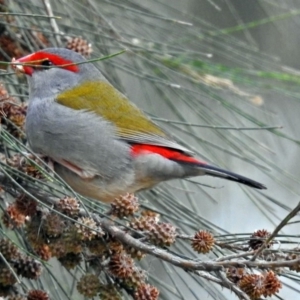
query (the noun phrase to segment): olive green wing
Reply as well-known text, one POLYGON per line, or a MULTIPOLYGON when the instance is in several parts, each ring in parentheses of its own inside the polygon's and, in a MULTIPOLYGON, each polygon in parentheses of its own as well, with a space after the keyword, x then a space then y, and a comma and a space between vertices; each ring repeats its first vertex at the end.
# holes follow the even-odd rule
POLYGON ((98 81, 94 82, 85 82, 76 87, 66 91, 57 96, 56 101, 60 104, 76 110, 85 110, 93 112, 115 125, 117 135, 121 139, 125 140, 130 143, 149 144, 177 149, 189 153, 189 150, 181 146, 171 139, 138 108, 132 103, 121 93, 108 83, 104 81, 98 81))

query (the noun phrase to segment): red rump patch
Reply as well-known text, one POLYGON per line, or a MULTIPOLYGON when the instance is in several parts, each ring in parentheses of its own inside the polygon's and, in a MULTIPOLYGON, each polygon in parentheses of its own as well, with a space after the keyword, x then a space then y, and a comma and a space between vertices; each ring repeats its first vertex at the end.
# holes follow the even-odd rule
POLYGON ((46 52, 41 51, 26 56, 21 58, 16 61, 17 63, 21 63, 33 65, 39 67, 44 60, 48 60, 55 66, 62 66, 63 69, 68 70, 72 72, 78 72, 79 70, 78 66, 74 64, 74 62, 70 60, 65 59, 58 55, 46 52))
POLYGON ((177 150, 160 146, 143 144, 136 144, 131 147, 131 154, 134 156, 142 155, 154 153, 158 154, 168 159, 181 162, 200 164, 206 164, 206 163, 195 158, 187 155, 177 150))

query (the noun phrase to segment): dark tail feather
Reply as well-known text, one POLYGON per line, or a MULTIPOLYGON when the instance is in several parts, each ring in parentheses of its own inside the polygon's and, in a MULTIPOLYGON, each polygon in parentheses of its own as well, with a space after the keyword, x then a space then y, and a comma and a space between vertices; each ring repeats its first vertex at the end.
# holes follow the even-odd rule
POLYGON ((245 177, 226 170, 221 169, 213 166, 207 165, 201 165, 201 169, 205 172, 206 175, 223 178, 229 180, 244 184, 253 188, 260 189, 266 189, 266 187, 262 184, 250 179, 245 177))

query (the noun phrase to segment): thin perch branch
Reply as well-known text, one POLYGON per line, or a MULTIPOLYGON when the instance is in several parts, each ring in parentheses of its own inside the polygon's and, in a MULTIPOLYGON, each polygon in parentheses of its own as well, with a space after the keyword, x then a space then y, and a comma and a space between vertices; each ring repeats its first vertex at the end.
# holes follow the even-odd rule
POLYGON ((58 47, 61 46, 61 39, 60 35, 61 33, 58 26, 54 15, 52 9, 50 2, 50 0, 43 0, 44 4, 45 7, 48 15, 50 19, 50 23, 52 28, 55 35, 55 37, 57 44, 58 47))

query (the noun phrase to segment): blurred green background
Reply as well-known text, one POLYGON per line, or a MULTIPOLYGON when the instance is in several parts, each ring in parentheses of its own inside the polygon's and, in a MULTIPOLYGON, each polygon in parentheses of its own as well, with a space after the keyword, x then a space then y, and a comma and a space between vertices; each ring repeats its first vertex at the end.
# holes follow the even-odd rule
MULTIPOLYGON (((140 195, 145 207, 158 211, 164 219, 174 223, 188 235, 199 229, 209 229, 221 234, 239 234, 246 239, 255 230, 265 228, 271 232, 280 221, 299 201, 300 161, 300 135, 299 131, 300 99, 300 51, 300 2, 290 0, 262 0, 252 1, 230 0, 140 1, 70 0, 34 1, 11 0, 2 2, 4 12, 21 13, 13 16, 0 15, 0 55, 2 61, 10 61, 13 56, 17 57, 48 46, 66 46, 67 38, 80 36, 92 44, 92 59, 127 49, 126 53, 96 64, 110 81, 182 144, 194 151, 201 158, 214 164, 241 174, 265 184, 269 189, 261 192, 233 183, 213 178, 198 178, 168 182, 140 195), (47 7, 50 2, 53 14, 62 18, 54 19, 35 17, 51 13, 47 7)), ((236 299, 235 295, 205 280, 150 257, 144 264, 149 274, 151 283, 159 287, 163 300, 236 299)), ((28 93, 25 80, 14 75, 11 70, 2 70, 1 79, 11 94, 26 102, 28 93)), ((281 274, 286 286, 280 292, 280 299, 296 299, 299 292, 299 276, 286 273, 281 274)), ((63 288, 72 295, 70 299, 81 299, 72 284, 78 273, 70 274, 61 270, 63 288)), ((66 298, 47 273, 40 283, 48 290, 56 290, 53 300, 66 298)), ((286 239, 297 245, 300 226, 296 222, 282 231, 286 239)), ((188 256, 197 256, 183 243, 178 242, 173 250, 188 256)), ((58 267, 54 264, 51 269, 55 274, 58 267)), ((216 250, 214 255, 222 255, 222 251, 216 250)))

